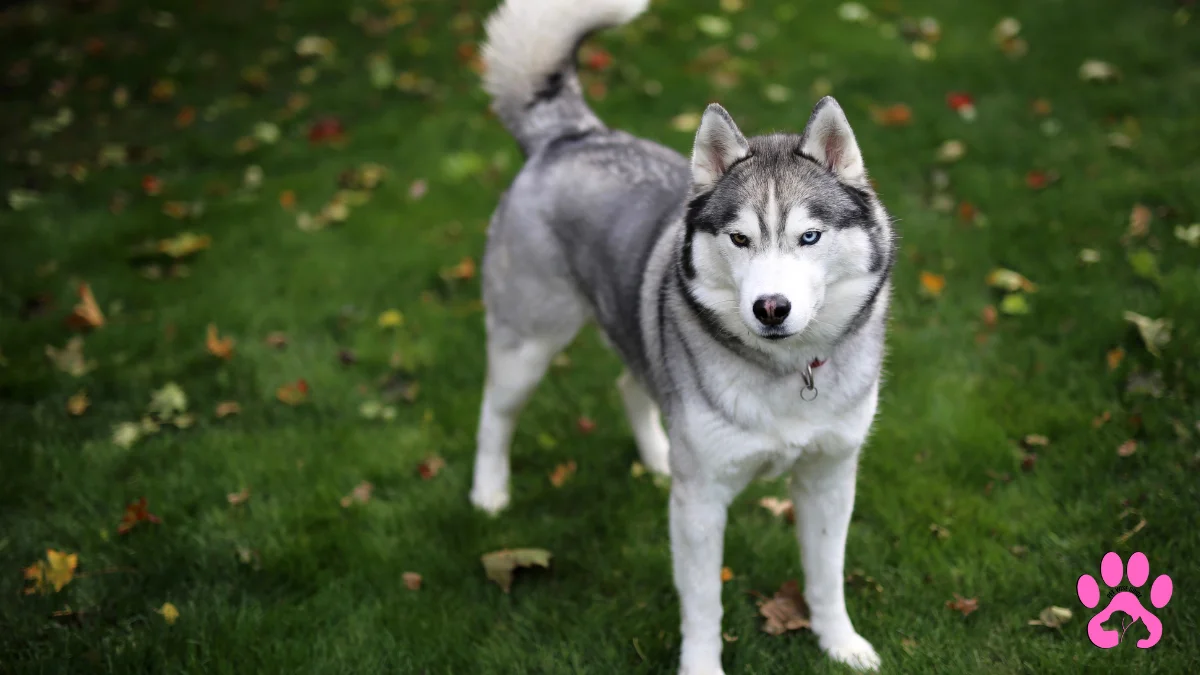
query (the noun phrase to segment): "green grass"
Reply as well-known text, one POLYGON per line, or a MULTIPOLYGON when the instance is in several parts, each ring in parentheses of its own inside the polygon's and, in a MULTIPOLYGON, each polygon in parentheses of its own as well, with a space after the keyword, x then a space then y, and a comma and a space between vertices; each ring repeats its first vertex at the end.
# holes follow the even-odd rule
MULTIPOLYGON (((379 673, 674 673, 679 643, 678 610, 671 580, 664 489, 629 474, 636 454, 613 384, 620 366, 590 330, 569 350, 570 366, 553 369, 522 419, 514 449, 513 507, 496 521, 474 513, 466 500, 483 367, 483 331, 477 281, 443 281, 439 272, 481 252, 489 213, 521 161, 457 50, 477 41, 490 2, 256 2, 181 3, 169 28, 129 1, 103 10, 51 10, 36 29, 11 12, 4 23, 3 188, 31 187, 42 203, 0 215, 0 637, 0 672, 379 673), (65 324, 80 280, 90 283, 109 322, 84 338, 97 369, 78 379, 56 370, 43 351, 70 338, 65 324), (369 161, 388 167, 386 179, 346 222, 312 233, 296 227, 297 211, 315 212, 335 194, 339 173, 369 161), (134 245, 186 231, 212 235, 212 247, 187 261, 188 277, 148 280, 127 260, 134 245), (111 441, 113 425, 142 416, 154 390, 178 382, 198 420, 121 448, 111 441), (552 570, 521 575, 507 597, 482 575, 481 553, 523 545, 553 550, 552 570), (50 548, 79 554, 79 575, 59 593, 23 595, 22 571, 50 548), (390 422, 364 419, 357 410, 397 370, 420 388, 390 422), (376 51, 429 82, 423 94, 371 87, 366 63, 376 51), (338 52, 304 85, 294 45, 306 33, 330 37, 338 52), (343 147, 309 146, 306 129, 319 115, 338 115, 348 132, 343 147), (353 5, 376 17, 411 8, 412 21, 375 36, 349 20, 353 5), (125 504, 144 496, 163 523, 116 534, 125 504), (279 123, 280 141, 239 154, 234 143, 267 119, 279 123), (210 321, 238 341, 226 363, 206 353, 203 334, 210 321), (140 162, 102 169, 95 160, 105 142, 133 147, 140 162), (275 388, 300 377, 312 387, 309 401, 293 408, 276 401, 275 388), (71 108, 73 124, 46 139, 33 135, 31 121, 71 108), (204 201, 204 215, 183 223, 161 213, 166 200, 204 201), (338 500, 364 479, 376 485, 371 502, 342 509, 338 500), (152 83, 167 76, 178 84, 170 102, 149 102, 152 83), (432 453, 448 462, 438 477, 423 481, 416 465, 432 453), (80 418, 67 415, 66 399, 82 389, 93 403, 80 418), (310 105, 288 118, 278 115, 293 91, 308 94, 310 105), (393 307, 406 317, 401 329, 380 330, 375 317, 393 307), (559 489, 546 476, 569 459, 579 472, 559 489), (149 173, 165 181, 161 196, 145 196, 139 182, 149 173), (177 130, 173 119, 184 105, 198 109, 194 125, 177 130), (241 188, 247 165, 263 168, 261 188, 241 188), (259 63, 266 87, 247 87, 241 72, 259 63), (90 168, 84 181, 55 174, 76 161, 90 168), (214 407, 238 400, 243 414, 216 420, 214 407), (154 610, 169 601, 182 616, 170 627, 154 610), (21 311, 39 293, 54 299, 40 314, 21 311), (86 38, 103 37, 106 53, 84 57, 86 38), (75 83, 59 100, 47 92, 59 77, 75 83), (403 571, 424 575, 420 592, 405 589, 403 571), (129 106, 113 108, 114 87, 128 87, 129 106), (284 350, 263 343, 272 330, 288 335, 284 350), (282 190, 296 192, 296 212, 279 206, 282 190), (253 496, 238 507, 225 499, 245 486, 253 496), (582 414, 598 423, 588 436, 575 427, 582 414), (423 199, 408 196, 414 180, 429 182, 423 199), (129 198, 119 215, 108 208, 115 192, 129 198), (12 67, 28 58, 27 80, 12 67)), ((747 1, 723 39, 696 30, 698 13, 722 14, 716 2, 666 1, 628 29, 595 39, 615 56, 597 112, 609 123, 686 151, 692 139, 669 122, 719 99, 748 133, 801 129, 824 77, 849 114, 873 176, 903 235, 882 405, 863 463, 847 559, 883 589, 848 588, 850 614, 893 673, 1189 673, 1200 658, 1197 420, 1200 416, 1200 250, 1175 238, 1172 228, 1200 220, 1200 19, 1181 24, 1173 1, 904 2, 906 17, 936 16, 943 30, 935 61, 917 61, 902 37, 883 37, 879 23, 900 26, 899 3, 867 2, 880 18, 869 26, 839 21, 833 3, 747 1), (1141 551, 1176 583, 1158 647, 1101 650, 1089 644, 1074 582, 1108 551, 1141 551), (972 202, 987 218, 972 225, 930 206, 935 149, 946 139, 962 139, 968 154, 946 169, 953 199, 972 202), (1014 268, 1038 284, 1027 315, 1005 315, 989 330, 979 316, 1001 298, 984 280, 994 266, 1014 268), (1156 359, 1121 315, 1127 310, 1174 321, 1173 339, 1156 359), (1020 19, 1029 54, 1011 60, 989 41, 990 29, 1006 14, 1020 19), (722 90, 698 63, 711 46, 724 46, 737 82, 722 90), (892 129, 871 122, 871 105, 909 104, 913 123, 892 129), (1120 81, 1084 84, 1076 71, 1089 57, 1114 63, 1120 81), (1025 625, 1050 604, 1076 611, 1060 632, 1025 625), (1142 247, 1158 258, 1160 281, 1138 277, 1126 255, 1142 247), (1018 441, 1029 433, 1048 436, 1031 471, 1022 471, 1018 441), (944 101, 954 89, 974 95, 979 118, 966 123, 944 101), (1135 202, 1154 210, 1147 235, 1124 238, 1135 202), (1131 149, 1111 148, 1106 138, 1132 118, 1140 131, 1131 149), (1024 184, 1031 168, 1057 172, 1062 179, 1040 192, 1024 184), (1060 131, 1049 136, 1030 102, 1047 98, 1060 131), (1158 397, 1127 388, 1137 374, 1161 374, 1158 397), (946 276, 939 299, 920 293, 921 270, 946 276), (979 600, 967 618, 943 606, 956 593, 979 600), (788 86, 790 101, 768 101, 767 84, 788 86), (1111 371, 1104 354, 1120 346, 1128 355, 1111 371), (1119 458, 1115 448, 1132 437, 1138 452, 1119 458), (1081 248, 1099 251, 1098 264, 1080 263, 1081 248), (738 45, 741 33, 757 37, 753 51, 738 45)), ((767 594, 801 573, 791 530, 756 504, 784 487, 760 483, 733 504, 725 560, 736 576, 725 585, 725 669, 732 673, 836 673, 808 632, 772 638, 760 632, 753 590, 767 594)))

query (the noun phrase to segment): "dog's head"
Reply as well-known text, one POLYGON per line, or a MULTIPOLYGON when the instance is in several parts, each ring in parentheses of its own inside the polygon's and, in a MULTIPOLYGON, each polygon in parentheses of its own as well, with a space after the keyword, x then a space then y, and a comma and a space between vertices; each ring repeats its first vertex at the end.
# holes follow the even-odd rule
POLYGON ((895 247, 890 220, 868 182, 861 153, 843 110, 833 98, 827 96, 817 104, 802 135, 774 134, 745 139, 728 113, 717 103, 707 107, 696 135, 692 159, 692 192, 686 215, 687 230, 681 264, 690 294, 731 333, 759 345, 833 341, 861 318, 861 310, 874 300, 890 271, 895 247))

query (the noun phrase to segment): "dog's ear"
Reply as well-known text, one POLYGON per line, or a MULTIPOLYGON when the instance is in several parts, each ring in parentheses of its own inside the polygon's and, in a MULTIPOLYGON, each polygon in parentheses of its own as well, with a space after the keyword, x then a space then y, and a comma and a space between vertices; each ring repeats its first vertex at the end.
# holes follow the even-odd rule
POLYGON ((816 104, 808 122, 801 141, 801 151, 811 157, 834 173, 838 178, 847 183, 858 184, 865 182, 866 175, 864 162, 853 132, 842 109, 833 97, 826 96, 816 104))
POLYGON ((708 190, 724 175, 735 162, 749 155, 749 147, 747 141, 725 109, 718 104, 713 103, 708 106, 703 115, 695 138, 691 162, 693 189, 698 193, 708 190))

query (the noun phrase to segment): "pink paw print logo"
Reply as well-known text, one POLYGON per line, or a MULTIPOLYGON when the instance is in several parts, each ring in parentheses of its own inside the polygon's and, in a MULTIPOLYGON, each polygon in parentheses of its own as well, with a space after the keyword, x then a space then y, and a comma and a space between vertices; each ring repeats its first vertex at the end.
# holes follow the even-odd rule
MULTIPOLYGON (((1125 631, 1135 623, 1142 620, 1149 632, 1149 636, 1137 642, 1137 647, 1145 649, 1156 645, 1162 636, 1162 623, 1152 612, 1143 606, 1139 589, 1144 586, 1149 576, 1149 561, 1142 552, 1135 552, 1128 558, 1128 570, 1123 569, 1123 561, 1117 552, 1109 552, 1103 558, 1101 564, 1101 578, 1110 589, 1107 595, 1109 599, 1108 605, 1088 622, 1088 636, 1093 644, 1103 649, 1108 649, 1118 645, 1125 631), (1124 612, 1133 620, 1120 631, 1103 629, 1102 625, 1117 611, 1124 612), (1120 585, 1127 572, 1129 585, 1120 585)), ((1077 581, 1077 596, 1088 609, 1097 607, 1101 598, 1100 590, 1094 577, 1085 573, 1077 581)), ((1172 580, 1165 573, 1156 578, 1150 588, 1149 599, 1154 608, 1164 608, 1170 600, 1173 592, 1172 580)))

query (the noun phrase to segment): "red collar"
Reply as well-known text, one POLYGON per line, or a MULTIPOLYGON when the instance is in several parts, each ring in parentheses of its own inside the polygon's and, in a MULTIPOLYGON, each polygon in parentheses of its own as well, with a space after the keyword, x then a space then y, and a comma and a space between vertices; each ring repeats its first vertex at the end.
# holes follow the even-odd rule
POLYGON ((826 361, 814 358, 809 365, 813 369, 817 368, 825 364, 826 361))

